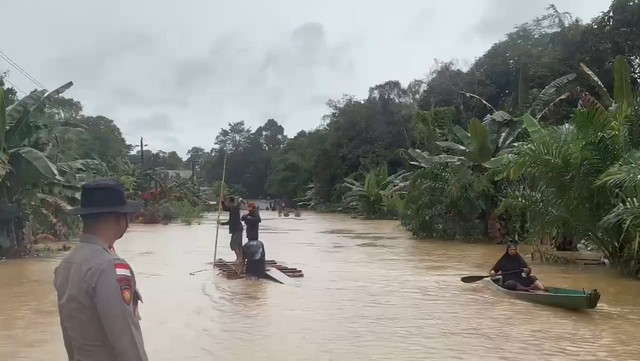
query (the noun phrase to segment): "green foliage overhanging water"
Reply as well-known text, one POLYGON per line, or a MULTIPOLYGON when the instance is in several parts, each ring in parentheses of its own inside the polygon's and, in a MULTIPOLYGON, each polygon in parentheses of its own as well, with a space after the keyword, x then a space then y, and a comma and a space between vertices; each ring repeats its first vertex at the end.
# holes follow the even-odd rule
MULTIPOLYGON (((329 111, 318 128, 287 137, 283 127, 273 118, 254 130, 241 121, 227 124, 207 149, 194 145, 184 161, 176 152, 139 150, 127 144, 112 119, 83 115, 80 102, 59 95, 67 86, 47 97, 41 90, 18 102, 14 89, 5 88, 4 107, 13 107, 2 113, 3 130, 0 169, 6 195, 6 227, 18 230, 25 219, 38 219, 36 223, 50 232, 58 225, 69 228, 71 224, 55 209, 77 204, 77 185, 92 177, 110 175, 126 181, 131 196, 141 198, 153 189, 169 202, 187 202, 197 210, 208 204, 201 186, 219 187, 224 156, 228 157, 225 193, 246 197, 268 197, 298 201, 300 205, 357 212, 368 218, 401 218, 404 226, 419 237, 517 239, 553 249, 571 250, 583 245, 596 249, 629 274, 638 276, 640 268, 640 239, 638 166, 640 135, 637 85, 640 78, 640 2, 615 0, 606 12, 586 23, 550 5, 547 13, 519 26, 483 54, 466 70, 451 62, 438 62, 427 78, 411 81, 406 87, 395 80, 372 86, 364 99, 348 96, 327 102, 329 111), (161 176, 163 169, 194 171, 197 181, 177 181, 161 176), (19 173, 28 179, 8 182, 19 173), (49 213, 37 216, 38 208, 49 213), (18 120, 29 126, 16 127, 18 120)), ((153 216, 175 218, 177 210, 163 203, 151 209, 153 216)), ((20 239, 0 239, 4 249, 16 246, 20 239)))

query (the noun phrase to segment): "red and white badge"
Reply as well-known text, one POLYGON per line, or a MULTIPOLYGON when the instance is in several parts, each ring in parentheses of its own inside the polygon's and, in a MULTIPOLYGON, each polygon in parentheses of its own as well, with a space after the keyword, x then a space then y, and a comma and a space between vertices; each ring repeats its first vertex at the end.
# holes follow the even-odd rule
POLYGON ((131 277, 131 270, 128 264, 124 263, 116 263, 115 266, 116 275, 119 277, 125 276, 127 277, 131 277))

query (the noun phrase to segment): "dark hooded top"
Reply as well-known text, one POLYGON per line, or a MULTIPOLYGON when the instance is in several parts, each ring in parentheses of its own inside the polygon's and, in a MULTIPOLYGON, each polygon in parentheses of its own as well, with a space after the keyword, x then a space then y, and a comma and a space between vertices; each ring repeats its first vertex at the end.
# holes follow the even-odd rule
MULTIPOLYGON (((519 253, 513 256, 509 255, 508 250, 511 247, 516 245, 510 243, 507 247, 507 249, 505 252, 492 268, 496 273, 500 272, 504 273, 506 272, 515 271, 524 268, 530 268, 527 263, 522 257, 519 253)), ((511 280, 517 280, 522 278, 522 273, 510 273, 502 276, 504 282, 511 280)))
POLYGON ((246 225, 246 236, 249 241, 254 240, 259 240, 259 223, 261 222, 261 218, 257 209, 253 212, 245 214, 240 218, 244 221, 246 225))

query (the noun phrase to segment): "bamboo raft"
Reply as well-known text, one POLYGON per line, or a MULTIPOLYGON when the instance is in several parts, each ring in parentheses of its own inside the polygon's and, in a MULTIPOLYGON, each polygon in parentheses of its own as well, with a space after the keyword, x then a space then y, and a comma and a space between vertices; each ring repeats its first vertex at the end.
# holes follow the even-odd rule
MULTIPOLYGON (((222 259, 218 259, 213 266, 219 269, 219 274, 229 279, 241 279, 245 278, 245 274, 239 274, 236 263, 232 261, 227 261, 222 259)), ((303 271, 296 268, 287 267, 281 264, 274 260, 266 260, 266 266, 269 268, 274 268, 278 270, 283 273, 290 278, 299 278, 304 277, 303 271)))

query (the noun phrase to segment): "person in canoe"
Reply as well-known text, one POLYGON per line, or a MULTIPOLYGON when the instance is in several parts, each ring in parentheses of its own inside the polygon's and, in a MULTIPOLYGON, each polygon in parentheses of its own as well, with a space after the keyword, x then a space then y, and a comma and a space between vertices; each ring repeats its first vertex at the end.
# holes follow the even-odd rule
POLYGON ((502 275, 502 282, 501 286, 506 289, 522 291, 537 290, 546 290, 543 285, 535 276, 531 275, 531 269, 526 262, 518 252, 517 247, 517 243, 513 242, 509 242, 503 255, 496 263, 490 271, 490 276, 502 275), (512 272, 521 270, 523 272, 512 272))

